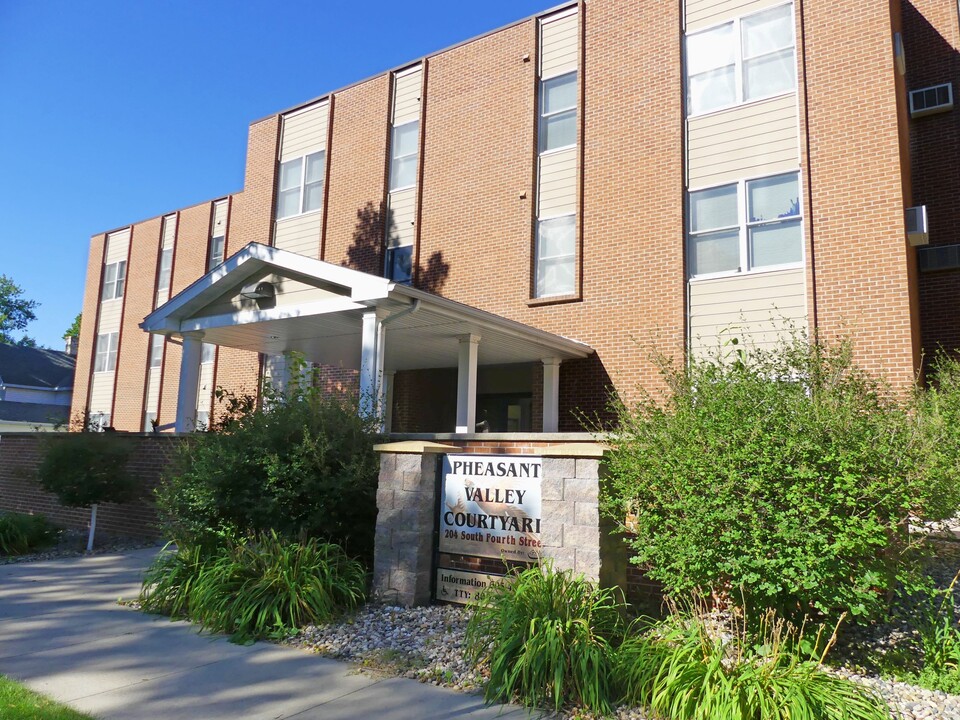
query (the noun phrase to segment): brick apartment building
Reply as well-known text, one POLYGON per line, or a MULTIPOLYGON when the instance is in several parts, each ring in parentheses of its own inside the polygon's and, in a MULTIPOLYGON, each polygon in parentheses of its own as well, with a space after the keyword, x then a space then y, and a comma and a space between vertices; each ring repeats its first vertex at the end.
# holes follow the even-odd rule
POLYGON ((658 379, 648 349, 695 354, 735 336, 747 344, 770 345, 791 326, 853 336, 861 363, 902 386, 913 381, 925 349, 960 346, 960 154, 960 122, 952 107, 952 84, 960 72, 960 22, 956 0, 792 0, 690 0, 674 3, 591 0, 560 6, 251 124, 243 191, 92 237, 73 405, 121 430, 190 429, 215 414, 214 388, 255 391, 265 377, 281 383, 289 376, 285 353, 300 351, 332 382, 359 383, 364 400, 394 432, 578 430, 578 415, 604 411, 610 386, 626 393, 658 379))

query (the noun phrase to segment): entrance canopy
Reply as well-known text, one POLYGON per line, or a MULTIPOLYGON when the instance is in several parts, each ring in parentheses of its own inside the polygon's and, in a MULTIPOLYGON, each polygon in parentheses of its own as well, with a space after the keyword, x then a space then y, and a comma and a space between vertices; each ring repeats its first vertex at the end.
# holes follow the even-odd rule
MULTIPOLYGON (((180 403, 190 404, 191 373, 197 374, 202 342, 275 355, 296 351, 312 362, 360 370, 361 397, 370 412, 380 413, 386 397, 386 376, 397 370, 459 367, 457 432, 472 432, 475 419, 476 366, 544 361, 544 429, 556 430, 556 399, 560 361, 585 357, 593 351, 587 345, 379 277, 253 242, 146 317, 140 327, 148 332, 185 338, 178 409, 178 430, 191 430, 186 406, 182 428, 180 403)), ((195 407, 196 388, 192 392, 195 407)))

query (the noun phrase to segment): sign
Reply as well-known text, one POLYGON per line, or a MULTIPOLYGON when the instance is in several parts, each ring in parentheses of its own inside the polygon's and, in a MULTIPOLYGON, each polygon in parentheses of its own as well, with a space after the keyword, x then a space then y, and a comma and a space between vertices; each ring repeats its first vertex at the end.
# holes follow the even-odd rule
POLYGON ((528 562, 539 560, 541 544, 541 491, 542 463, 540 457, 513 455, 446 455, 443 460, 440 517, 439 552, 452 553, 528 562))
POLYGON ((484 589, 494 582, 502 580, 503 576, 440 568, 437 570, 436 599, 444 601, 465 604, 471 601, 476 593, 484 589))

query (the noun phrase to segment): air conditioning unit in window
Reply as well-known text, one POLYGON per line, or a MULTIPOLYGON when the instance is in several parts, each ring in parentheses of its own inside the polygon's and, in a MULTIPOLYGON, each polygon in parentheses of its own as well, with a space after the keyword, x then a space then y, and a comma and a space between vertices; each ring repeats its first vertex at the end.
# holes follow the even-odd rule
POLYGON ((908 208, 905 213, 905 221, 907 238, 910 245, 915 247, 929 244, 928 226, 926 206, 922 205, 908 208))
POLYGON ((909 96, 911 117, 915 118, 937 113, 949 111, 953 108, 952 82, 910 91, 909 96))

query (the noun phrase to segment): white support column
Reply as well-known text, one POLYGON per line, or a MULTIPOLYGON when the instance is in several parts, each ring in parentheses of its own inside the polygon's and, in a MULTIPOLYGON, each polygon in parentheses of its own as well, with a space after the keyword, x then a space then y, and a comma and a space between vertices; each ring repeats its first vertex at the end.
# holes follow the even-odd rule
POLYGON ((360 381, 360 389, 359 407, 360 415, 364 417, 375 417, 377 410, 377 403, 378 393, 377 389, 378 353, 378 337, 381 331, 378 317, 375 310, 369 310, 362 315, 360 381))
POLYGON ((202 353, 202 343, 203 333, 183 333, 182 348, 182 353, 178 391, 175 427, 175 432, 192 432, 196 425, 196 411, 199 391, 200 365, 202 353))
POLYGON ((456 433, 471 433, 475 431, 476 423, 477 360, 480 336, 470 334, 459 338, 458 383, 457 398, 456 433))
POLYGON ((546 358, 542 359, 543 367, 543 375, 542 432, 558 432, 559 424, 559 377, 561 360, 557 358, 546 358))

